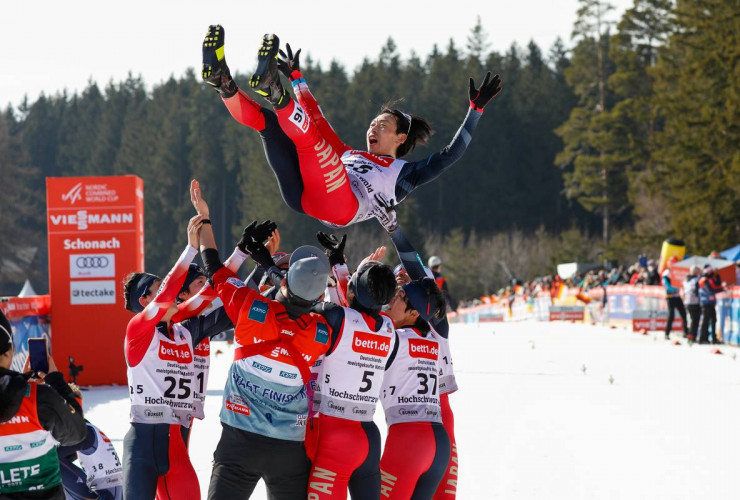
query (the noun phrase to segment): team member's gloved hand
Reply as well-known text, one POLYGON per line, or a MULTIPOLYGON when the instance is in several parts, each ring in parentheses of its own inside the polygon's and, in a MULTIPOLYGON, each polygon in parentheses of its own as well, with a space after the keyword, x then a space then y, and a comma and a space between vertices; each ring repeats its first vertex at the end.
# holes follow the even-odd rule
POLYGON ((252 242, 256 242, 264 244, 276 229, 277 227, 274 222, 267 220, 258 225, 257 221, 254 221, 244 228, 241 238, 237 244, 237 247, 243 252, 247 253, 246 249, 248 244, 252 242))
POLYGON ((335 235, 322 232, 317 232, 317 238, 319 242, 327 251, 329 262, 331 266, 345 264, 344 252, 347 236, 345 233, 339 241, 335 235))
POLYGON ((374 213, 379 222, 389 234, 397 230, 399 226, 395 209, 395 203, 393 199, 389 200, 380 194, 376 194, 374 198, 379 208, 373 212, 374 213))
POLYGON ((279 50, 278 68, 290 81, 301 77, 299 58, 301 52, 300 48, 294 55, 290 45, 286 44, 287 55, 283 50, 279 50))
POLYGON ((491 72, 489 71, 486 75, 484 80, 479 89, 476 89, 472 76, 469 81, 469 90, 470 106, 477 111, 482 111, 488 102, 501 92, 501 80, 498 74, 491 78, 491 72))
POLYGON ((254 220, 250 225, 244 228, 242 236, 240 240, 237 244, 238 248, 245 253, 249 254, 255 262, 260 265, 263 269, 267 270, 274 266, 274 262, 270 253, 264 244, 262 240, 255 240, 253 235, 260 237, 264 234, 264 229, 260 227, 270 224, 275 224, 267 221, 259 225, 254 220))
POLYGON ((203 41, 202 52, 203 61, 202 66, 202 77, 204 82, 215 88, 222 98, 229 98, 236 94, 238 89, 230 74, 229 69, 225 61, 224 50, 225 31, 221 25, 210 25, 207 33, 203 41))

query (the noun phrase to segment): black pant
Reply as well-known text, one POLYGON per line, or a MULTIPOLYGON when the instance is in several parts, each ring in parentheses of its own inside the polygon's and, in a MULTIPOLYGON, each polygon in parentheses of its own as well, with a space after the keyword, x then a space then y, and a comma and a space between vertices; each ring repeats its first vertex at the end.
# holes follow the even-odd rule
POLYGON ((697 336, 701 314, 701 306, 698 304, 689 304, 687 307, 690 320, 690 327, 689 334, 692 338, 697 339, 697 336))
POLYGON ((675 316, 675 312, 677 309, 683 321, 683 326, 684 334, 688 335, 687 317, 683 302, 680 297, 668 297, 667 300, 668 312, 668 316, 665 333, 668 337, 672 327, 673 321, 675 316))
POLYGON ((222 423, 222 435, 214 454, 214 463, 208 493, 208 500, 234 499, 246 499, 250 497, 258 481, 263 478, 267 487, 268 499, 273 500, 305 500, 307 494, 310 465, 303 442, 277 439, 264 436, 239 429, 222 423))
POLYGON ((123 488, 125 499, 151 499, 155 497, 156 493, 158 478, 168 472, 170 466, 169 457, 169 440, 170 424, 153 424, 133 423, 124 438, 123 468, 124 480, 123 488))
POLYGON ((702 315, 701 326, 701 335, 700 342, 708 342, 710 325, 711 323, 711 333, 713 342, 717 340, 716 331, 716 312, 714 303, 712 303, 701 306, 702 315))

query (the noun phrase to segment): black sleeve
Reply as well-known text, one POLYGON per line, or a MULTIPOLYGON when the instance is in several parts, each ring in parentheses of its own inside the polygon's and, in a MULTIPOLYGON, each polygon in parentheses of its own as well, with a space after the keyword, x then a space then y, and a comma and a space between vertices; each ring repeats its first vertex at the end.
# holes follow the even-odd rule
POLYGON ((45 376, 44 379, 45 384, 51 387, 71 405, 78 412, 82 413, 82 409, 75 398, 74 394, 68 384, 64 379, 62 372, 52 372, 45 376))
POLYGON ((186 320, 180 323, 190 331, 193 344, 193 347, 197 346, 203 339, 213 337, 226 330, 234 327, 223 306, 218 308, 206 315, 198 316, 186 320))
POLYGON ((205 249, 201 252, 201 257, 204 264, 206 273, 209 279, 212 280, 213 275, 220 269, 224 267, 221 261, 217 250, 209 248, 205 249))
POLYGON ((322 302, 315 305, 312 309, 315 312, 322 315, 331 329, 331 340, 327 355, 333 352, 336 342, 342 329, 345 316, 344 308, 336 304, 328 302, 322 302))
POLYGON ((402 168, 396 183, 396 200, 401 201, 416 188, 435 179, 462 157, 469 144, 482 112, 470 108, 461 126, 453 138, 450 144, 440 151, 421 161, 406 163, 402 168))
POLYGON ((400 228, 390 233, 391 239, 406 271, 411 279, 415 281, 426 277, 421 258, 400 228))
POLYGON ((37 403, 39 420, 43 428, 49 431, 61 446, 73 446, 85 439, 87 431, 84 418, 81 411, 76 410, 66 402, 64 398, 51 387, 46 385, 37 385, 37 403))

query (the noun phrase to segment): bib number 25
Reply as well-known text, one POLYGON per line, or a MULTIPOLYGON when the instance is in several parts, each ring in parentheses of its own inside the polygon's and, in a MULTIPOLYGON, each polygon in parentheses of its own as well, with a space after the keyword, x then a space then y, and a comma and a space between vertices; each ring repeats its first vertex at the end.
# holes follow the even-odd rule
POLYGON ((164 397, 174 399, 186 399, 190 397, 191 393, 190 384, 192 379, 182 378, 177 379, 169 376, 164 378, 165 382, 167 382, 168 386, 164 393, 164 397))

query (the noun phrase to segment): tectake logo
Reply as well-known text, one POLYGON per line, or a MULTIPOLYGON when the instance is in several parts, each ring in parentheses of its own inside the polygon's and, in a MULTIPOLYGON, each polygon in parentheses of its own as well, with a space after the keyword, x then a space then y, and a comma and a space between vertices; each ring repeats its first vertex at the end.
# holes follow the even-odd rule
POLYGON ((413 358, 423 358, 433 360, 437 360, 439 355, 439 348, 437 343, 429 340, 418 338, 409 338, 409 355, 413 358))
POLYGON ((192 362, 193 359, 192 352, 189 345, 185 344, 178 344, 166 341, 167 340, 160 340, 159 349, 159 357, 163 360, 186 364, 192 362))
POLYGON ((359 353, 382 357, 386 357, 390 354, 391 338, 382 336, 367 332, 362 332, 356 331, 352 343, 352 350, 359 353))
POLYGON ((116 304, 116 284, 114 280, 93 280, 88 281, 70 281, 70 305, 76 305, 105 304, 116 304))
POLYGON ((81 191, 82 193, 82 182, 79 182, 74 186, 66 193, 62 195, 62 200, 68 202, 72 205, 77 201, 82 199, 81 191))

